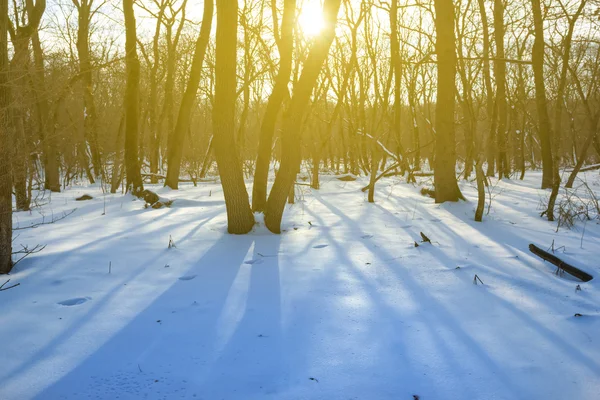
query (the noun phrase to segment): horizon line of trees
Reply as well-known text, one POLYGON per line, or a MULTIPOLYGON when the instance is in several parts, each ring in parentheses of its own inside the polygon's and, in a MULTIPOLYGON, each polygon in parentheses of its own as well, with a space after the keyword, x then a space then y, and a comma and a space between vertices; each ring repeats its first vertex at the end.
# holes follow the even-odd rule
POLYGON ((278 234, 286 201, 293 201, 297 173, 309 174, 311 187, 318 189, 321 170, 370 176, 369 201, 374 201, 375 182, 389 172, 403 175, 411 182, 419 174, 433 171, 436 203, 463 199, 456 179, 471 179, 475 170, 480 186, 487 177, 524 177, 527 168, 542 168, 542 189, 552 189, 546 214, 550 221, 561 183, 570 188, 583 164, 600 160, 599 121, 600 19, 598 0, 386 0, 323 0, 324 29, 316 36, 305 35, 297 22, 304 0, 204 0, 201 10, 185 0, 122 0, 121 8, 103 0, 0 0, 0 274, 11 271, 12 197, 14 192, 17 211, 30 210, 33 190, 59 191, 78 179, 101 184, 114 194, 121 186, 136 196, 144 196, 144 182, 159 183, 177 189, 180 181, 197 182, 213 171, 219 174, 224 191, 230 233, 246 234, 254 227, 254 212, 264 212, 267 228, 278 234), (565 183, 559 169, 565 165, 575 167, 565 183), (274 167, 277 173, 271 191, 267 190, 269 171, 274 167), (251 202, 244 180, 253 178, 251 202))

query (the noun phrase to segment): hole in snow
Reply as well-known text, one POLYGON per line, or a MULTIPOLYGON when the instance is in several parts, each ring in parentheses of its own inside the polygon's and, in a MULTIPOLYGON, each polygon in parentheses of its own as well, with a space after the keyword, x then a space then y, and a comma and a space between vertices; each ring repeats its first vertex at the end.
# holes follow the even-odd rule
POLYGON ((329 246, 325 244, 322 244, 320 245, 313 246, 313 248, 318 249, 324 248, 329 246))
POLYGON ((78 297, 80 298, 75 298, 64 300, 60 302, 58 302, 59 305, 68 306, 73 306, 82 304, 92 299, 89 297, 78 297))
POLYGON ((193 279, 198 275, 186 275, 188 276, 184 276, 177 278, 180 280, 184 281, 188 281, 193 279))

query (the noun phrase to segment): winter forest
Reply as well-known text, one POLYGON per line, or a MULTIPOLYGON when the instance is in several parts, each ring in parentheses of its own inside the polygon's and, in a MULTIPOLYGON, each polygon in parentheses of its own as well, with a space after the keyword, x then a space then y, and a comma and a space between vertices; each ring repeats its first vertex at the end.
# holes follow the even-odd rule
POLYGON ((0 0, 0 400, 127 399, 340 399, 393 400, 464 399, 600 399, 600 83, 600 0, 0 0))

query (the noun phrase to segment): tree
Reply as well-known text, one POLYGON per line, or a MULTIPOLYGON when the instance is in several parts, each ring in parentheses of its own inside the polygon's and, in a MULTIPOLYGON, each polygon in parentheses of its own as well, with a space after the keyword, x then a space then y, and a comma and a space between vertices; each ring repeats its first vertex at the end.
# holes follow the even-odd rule
POLYGON ((291 189, 295 182, 295 178, 300 166, 301 160, 300 136, 302 131, 302 124, 305 112, 308 106, 311 94, 315 85, 334 38, 338 12, 341 4, 341 0, 325 0, 323 6, 324 18, 326 26, 320 36, 316 38, 311 47, 300 77, 294 86, 292 98, 289 107, 285 112, 283 125, 282 154, 281 165, 268 198, 265 214, 265 224, 272 233, 281 233, 281 222, 286 201, 291 189))
POLYGON ((496 79, 496 102, 498 118, 496 138, 497 142, 497 160, 498 174, 499 178, 509 177, 509 170, 507 154, 507 131, 508 105, 506 87, 506 71, 505 52, 504 39, 505 41, 504 11, 504 0, 494 0, 494 26, 495 30, 494 34, 496 47, 496 57, 494 61, 494 72, 496 79))
POLYGON ((434 0, 436 16, 435 20, 437 64, 437 93, 435 127, 436 135, 436 155, 434 165, 435 199, 436 203, 442 203, 448 201, 457 201, 464 198, 458 186, 455 173, 456 165, 455 132, 454 120, 455 102, 456 65, 457 61, 455 44, 454 23, 455 14, 452 0, 434 0))
MULTIPOLYGON (((42 142, 45 179, 44 188, 54 192, 60 192, 60 181, 59 162, 57 158, 56 139, 50 132, 49 115, 49 105, 47 89, 45 77, 45 66, 43 53, 38 30, 37 28, 32 35, 32 43, 34 67, 32 77, 33 92, 35 97, 38 133, 39 137, 42 142)), ((35 9, 32 4, 33 0, 27 0, 27 9, 30 20, 33 16, 31 14, 35 9)))
MULTIPOLYGON (((296 0, 285 0, 281 25, 281 34, 277 35, 277 29, 274 30, 276 34, 276 41, 280 56, 280 62, 274 86, 267 103, 267 107, 262 120, 253 186, 252 205, 254 211, 264 211, 267 200, 267 186, 269 166, 271 158, 271 149, 276 121, 286 95, 288 95, 288 86, 292 69, 292 58, 294 46, 293 41, 293 32, 296 8, 296 0)), ((273 23, 277 27, 277 17, 276 0, 271 0, 273 23)))
POLYGON ((167 174, 165 185, 177 190, 178 186, 182 155, 185 138, 185 133, 189 126, 191 113, 200 81, 202 68, 210 36, 214 11, 214 0, 205 0, 201 30, 196 42, 192 64, 186 89, 182 99, 175 128, 169 135, 168 141, 167 154, 168 165, 167 174))
POLYGON ((225 198, 228 222, 228 232, 234 234, 245 234, 251 230, 255 222, 251 209, 240 162, 236 148, 234 131, 235 121, 237 46, 238 0, 217 0, 216 54, 215 73, 215 98, 213 112, 214 152, 218 167, 225 198))
POLYGON ((46 6, 46 0, 37 0, 35 4, 31 1, 26 2, 27 25, 17 14, 13 26, 9 20, 8 29, 13 46, 13 57, 10 63, 10 80, 12 84, 11 99, 11 124, 10 128, 14 136, 12 161, 13 160, 12 178, 15 191, 16 205, 18 210, 26 211, 30 209, 31 197, 27 187, 27 182, 30 165, 30 141, 24 124, 27 118, 26 101, 26 95, 28 88, 28 69, 30 60, 29 45, 32 36, 37 29, 39 25, 46 6))
POLYGON ((126 122, 125 133, 125 162, 127 186, 127 191, 137 196, 143 191, 143 187, 138 156, 138 146, 139 90, 140 68, 139 61, 137 56, 136 45, 137 38, 135 17, 133 7, 133 0, 123 0, 126 36, 126 42, 125 46, 126 52, 125 58, 126 64, 126 82, 125 105, 126 122))
POLYGON ((8 35, 8 0, 0 0, 0 274, 5 274, 10 272, 12 268, 12 261, 11 257, 12 249, 12 201, 11 156, 10 145, 12 141, 8 132, 9 120, 8 116, 9 98, 9 86, 8 35))
MULTIPOLYGON (((81 78, 83 93, 82 109, 84 124, 84 138, 89 144, 92 160, 93 172, 93 176, 89 175, 90 182, 94 184, 94 178, 101 177, 102 173, 100 152, 98 143, 97 120, 97 116, 95 100, 93 94, 93 88, 92 69, 89 40, 90 32, 91 20, 94 15, 102 4, 94 8, 94 0, 72 0, 78 11, 78 25, 76 46, 79 62, 79 71, 81 78)), ((80 143, 81 161, 87 164, 87 152, 85 149, 85 142, 80 143)), ((84 169, 89 172, 89 168, 84 169)))
POLYGON ((536 107, 538 113, 539 133, 541 146, 543 175, 541 189, 551 188, 554 181, 554 174, 552 150, 551 143, 552 131, 547 107, 547 103, 545 81, 546 77, 544 73, 544 54, 545 50, 544 35, 544 24, 541 9, 540 0, 532 0, 532 6, 535 38, 532 51, 532 65, 534 74, 536 107))

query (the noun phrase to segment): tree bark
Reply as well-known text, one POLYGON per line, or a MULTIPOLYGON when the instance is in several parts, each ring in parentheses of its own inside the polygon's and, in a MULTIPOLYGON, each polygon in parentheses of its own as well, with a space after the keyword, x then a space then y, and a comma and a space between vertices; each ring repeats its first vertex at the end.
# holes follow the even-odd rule
POLYGON ((216 54, 215 71, 215 97, 213 111, 214 152, 218 167, 225 198, 228 222, 228 232, 234 234, 245 234, 251 230, 255 222, 250 206, 243 176, 242 166, 235 148, 235 118, 237 47, 238 5, 237 0, 217 0, 216 54))
POLYGON ((551 143, 552 133, 547 107, 544 70, 544 53, 545 49, 543 20, 541 10, 540 0, 531 0, 533 13, 535 38, 532 51, 532 65, 534 74, 536 106, 538 114, 539 132, 541 146, 543 174, 541 188, 544 189, 553 187, 554 176, 552 149, 551 143))
MULTIPOLYGON (((254 177, 252 197, 252 206, 254 211, 264 211, 267 201, 267 190, 268 174, 271 157, 271 150, 277 117, 282 106, 285 98, 288 93, 288 86, 292 69, 293 41, 293 31, 295 18, 296 4, 296 0, 285 0, 281 25, 281 34, 278 43, 280 58, 279 68, 272 93, 269 97, 266 110, 262 120, 256 166, 254 177)), ((277 22, 276 7, 273 10, 273 19, 277 22)), ((272 0, 272 4, 275 5, 275 0, 272 0)))
POLYGON ((301 158, 300 139, 302 121, 310 99, 311 94, 335 36, 335 28, 341 0, 325 0, 323 7, 326 26, 320 36, 316 38, 311 47, 300 77, 294 86, 294 90, 290 105, 284 116, 282 147, 282 161, 273 186, 268 198, 265 215, 265 224, 272 233, 281 233, 281 222, 286 201, 300 166, 301 158))
POLYGON ((8 110, 10 101, 9 78, 8 43, 8 0, 0 0, 0 145, 0 262, 0 274, 5 274, 10 272, 12 268, 12 197, 11 150, 12 141, 8 132, 9 122, 9 114, 8 110))
POLYGON ((509 173, 507 151, 507 130, 508 108, 506 84, 506 69, 504 43, 505 30, 504 21, 504 0, 494 0, 494 26, 495 30, 494 34, 496 47, 496 57, 494 63, 494 71, 496 79, 496 103, 498 115, 498 119, 496 136, 497 150, 497 165, 499 178, 509 177, 509 173))
POLYGON ((205 0, 204 5, 203 17, 200 33, 196 42, 194 55, 186 89, 182 99, 175 128, 169 135, 167 146, 167 160, 168 164, 165 185, 173 189, 178 189, 179 176, 180 174, 183 149, 185 138, 185 133, 189 127, 192 108, 194 104, 200 81, 202 68, 210 36, 214 11, 214 0, 205 0))
POLYGON ((436 135, 436 154, 434 165, 435 200, 439 204, 448 201, 457 201, 464 198, 458 186, 455 173, 456 167, 455 128, 454 120, 455 100, 456 65, 457 61, 455 44, 454 23, 455 14, 452 0, 435 0, 435 6, 436 50, 438 62, 437 75, 437 92, 435 125, 436 135))
MULTIPOLYGON (((34 60, 34 72, 32 77, 33 87, 33 91, 35 95, 38 120, 38 132, 42 145, 44 154, 43 157, 45 176, 45 189, 55 192, 60 192, 59 165, 57 155, 55 139, 50 132, 48 121, 49 117, 49 107, 46 90, 45 75, 45 70, 43 54, 38 31, 36 30, 32 36, 32 44, 34 60)), ((28 2, 28 11, 30 9, 28 2)))
POLYGON ((81 2, 73 1, 78 10, 78 26, 76 46, 79 60, 79 69, 82 76, 83 98, 84 139, 89 142, 91 153, 94 178, 101 177, 101 160, 98 141, 96 107, 93 92, 93 81, 89 42, 90 28, 90 23, 92 12, 91 7, 94 0, 82 0, 81 2))
POLYGON ((125 116, 126 120, 125 129, 125 165, 126 173, 127 191, 136 196, 143 192, 143 187, 138 156, 138 141, 139 93, 140 66, 136 48, 136 23, 133 6, 133 0, 123 0, 123 4, 126 34, 126 82, 125 105, 125 116))

